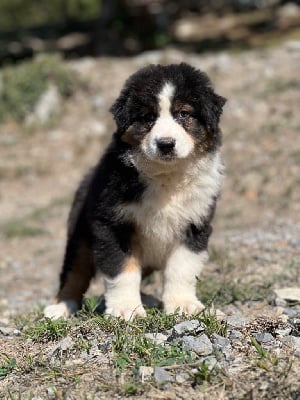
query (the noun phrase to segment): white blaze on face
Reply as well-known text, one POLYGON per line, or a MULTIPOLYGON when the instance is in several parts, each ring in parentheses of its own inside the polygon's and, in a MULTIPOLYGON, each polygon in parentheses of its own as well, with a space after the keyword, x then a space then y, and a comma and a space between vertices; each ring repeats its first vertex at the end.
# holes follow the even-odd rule
POLYGON ((158 96, 158 103, 159 115, 153 127, 142 144, 142 148, 148 158, 160 160, 161 156, 157 147, 157 141, 162 138, 172 138, 176 141, 174 154, 175 158, 186 158, 193 150, 194 146, 194 142, 191 137, 179 123, 174 118, 171 113, 171 107, 175 89, 175 87, 171 82, 166 82, 158 96))

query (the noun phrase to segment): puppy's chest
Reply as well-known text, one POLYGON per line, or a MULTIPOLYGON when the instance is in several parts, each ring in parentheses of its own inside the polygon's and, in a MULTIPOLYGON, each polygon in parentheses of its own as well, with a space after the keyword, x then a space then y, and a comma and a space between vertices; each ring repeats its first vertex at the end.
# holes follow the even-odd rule
POLYGON ((194 223, 199 224, 204 217, 208 214, 212 199, 217 193, 219 189, 219 179, 213 178, 210 173, 203 175, 196 175, 191 179, 185 180, 177 182, 175 178, 173 181, 153 181, 148 184, 141 201, 124 206, 121 213, 136 226, 136 242, 141 251, 141 255, 144 264, 150 264, 160 267, 164 264, 169 253, 176 243, 180 241, 190 223, 194 223))

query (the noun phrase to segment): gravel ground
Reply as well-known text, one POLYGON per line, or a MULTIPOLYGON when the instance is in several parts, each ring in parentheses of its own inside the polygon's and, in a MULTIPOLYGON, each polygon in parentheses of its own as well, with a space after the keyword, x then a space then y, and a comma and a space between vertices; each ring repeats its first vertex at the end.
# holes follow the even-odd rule
MULTIPOLYGON (((37 358, 50 366, 58 341, 43 343, 28 342, 23 336, 24 325, 19 329, 15 318, 50 302, 56 290, 65 237, 65 224, 72 194, 82 174, 97 160, 108 140, 108 133, 113 131, 113 122, 107 111, 127 76, 148 63, 186 61, 206 71, 213 80, 217 92, 229 99, 222 122, 224 136, 223 153, 226 166, 226 175, 215 221, 211 247, 211 257, 198 289, 211 299, 222 282, 233 287, 230 299, 222 302, 222 292, 218 304, 228 323, 226 339, 211 335, 206 339, 201 332, 193 330, 180 337, 187 346, 207 345, 206 356, 196 351, 198 361, 210 356, 210 364, 216 362, 227 371, 221 382, 210 382, 201 390, 184 377, 192 373, 194 366, 181 370, 155 369, 148 371, 150 378, 143 383, 141 376, 137 379, 142 386, 136 397, 154 399, 196 398, 261 399, 298 399, 300 395, 299 376, 299 342, 300 300, 297 296, 300 286, 300 144, 299 139, 300 117, 299 111, 300 97, 299 87, 300 43, 293 41, 276 48, 234 54, 225 52, 203 55, 184 54, 174 49, 143 54, 132 59, 88 58, 68 63, 79 78, 86 83, 68 101, 59 104, 61 111, 54 123, 42 126, 29 135, 25 128, 10 121, 0 126, 0 327, 0 353, 16 359, 18 368, 0 379, 0 398, 30 398, 30 392, 35 399, 122 398, 133 394, 120 390, 127 376, 116 377, 112 362, 112 350, 97 347, 84 358, 84 352, 64 359, 60 374, 52 375, 48 385, 38 367, 37 358), (265 348, 278 356, 280 367, 253 366, 256 350, 249 335, 265 348), (70 378, 66 370, 74 366, 74 360, 85 361, 77 380, 70 378), (293 299, 275 290, 294 287, 293 299), (269 294, 261 295, 261 287, 265 285, 269 294), (36 361, 33 368, 27 366, 30 358, 36 361), (216 350, 223 354, 216 360, 216 350)), ((113 335, 97 329, 91 335, 89 342, 109 344, 113 339, 113 335)), ((92 285, 89 296, 102 291, 101 278, 92 285)), ((179 339, 174 333, 162 332, 166 341, 179 339)), ((155 281, 145 288, 155 294, 159 292, 155 281)), ((68 335, 74 341, 78 333, 77 328, 68 335)))

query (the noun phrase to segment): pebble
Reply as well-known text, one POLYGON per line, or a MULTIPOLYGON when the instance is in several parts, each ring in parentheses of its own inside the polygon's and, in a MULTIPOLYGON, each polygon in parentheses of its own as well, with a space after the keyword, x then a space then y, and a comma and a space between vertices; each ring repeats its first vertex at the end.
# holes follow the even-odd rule
POLYGON ((48 399, 52 400, 53 398, 53 400, 57 398, 56 390, 54 388, 50 387, 49 386, 46 390, 48 398, 48 399))
POLYGON ((181 374, 177 374, 175 378, 175 381, 180 384, 183 383, 189 379, 189 374, 185 373, 179 373, 181 374))
POLYGON ((183 349, 185 350, 189 350, 193 351, 199 355, 210 355, 213 351, 213 347, 211 342, 207 336, 206 334, 202 334, 202 335, 198 337, 188 336, 184 336, 182 337, 183 349))
POLYGON ((229 334, 229 338, 232 342, 233 341, 239 340, 243 338, 243 334, 239 331, 237 330, 233 330, 232 331, 231 330, 229 334))
POLYGON ((275 289, 274 291, 277 297, 281 298, 288 301, 296 302, 300 302, 300 288, 296 287, 285 287, 287 288, 275 289))
POLYGON ((140 366, 139 369, 139 375, 141 378, 142 382, 144 382, 144 379, 147 378, 148 378, 153 375, 154 371, 154 369, 153 367, 145 366, 140 366))
POLYGON ((213 333, 211 337, 211 340, 214 346, 217 350, 224 349, 222 348, 226 347, 230 346, 230 341, 229 339, 219 335, 215 333, 213 333))
POLYGON ((172 332, 173 336, 179 336, 185 333, 189 333, 193 332, 197 333, 201 332, 205 330, 205 325, 201 322, 197 320, 192 320, 188 321, 184 321, 175 325, 173 328, 172 332))
POLYGON ((254 333, 253 336, 259 344, 260 343, 265 343, 274 341, 274 338, 272 334, 265 332, 267 333, 261 332, 263 333, 254 333))
POLYGON ((56 344, 51 348, 48 354, 51 356, 55 353, 59 351, 65 351, 70 349, 74 347, 74 343, 73 339, 69 336, 67 336, 56 344))
POLYGON ((287 42, 286 42, 285 46, 288 50, 295 51, 300 51, 300 40, 292 40, 287 42))
POLYGON ((300 308, 296 308, 294 309, 290 308, 286 308, 283 310, 284 314, 288 315, 289 317, 293 317, 300 316, 300 308))
POLYGON ((9 336, 14 334, 14 328, 10 327, 0 327, 0 333, 5 336, 9 336))
POLYGON ((145 336, 148 340, 155 344, 162 344, 166 342, 168 338, 169 337, 161 333, 146 333, 145 336))
POLYGON ((287 327, 287 328, 280 329, 276 329, 275 332, 276 336, 283 337, 287 336, 291 333, 292 329, 291 327, 287 327))
POLYGON ((289 337, 284 337, 282 340, 283 343, 288 346, 292 348, 298 352, 300 352, 300 337, 292 336, 287 336, 289 337))
POLYGON ((174 377, 162 367, 154 367, 154 377, 157 383, 160 384, 164 384, 162 383, 174 381, 174 377))
POLYGON ((47 89, 41 96, 32 114, 28 115, 28 116, 25 122, 29 124, 38 122, 43 124, 47 122, 50 118, 58 109, 60 105, 61 101, 60 95, 57 87, 53 85, 49 85, 47 89))
POLYGON ((236 315, 229 315, 231 316, 227 316, 226 320, 228 325, 230 326, 237 327, 242 327, 249 323, 249 320, 238 316, 236 315))
POLYGON ((1 318, 0 323, 0 327, 7 327, 9 324, 9 319, 7 318, 1 318))
POLYGON ((199 364, 203 364, 204 363, 205 365, 210 371, 218 365, 218 362, 215 356, 209 356, 207 357, 203 357, 199 362, 199 364))

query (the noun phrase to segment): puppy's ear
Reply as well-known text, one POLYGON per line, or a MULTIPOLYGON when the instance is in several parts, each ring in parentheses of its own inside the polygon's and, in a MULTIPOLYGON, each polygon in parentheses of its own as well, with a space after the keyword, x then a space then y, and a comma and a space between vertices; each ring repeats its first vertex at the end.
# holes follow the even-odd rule
POLYGON ((128 95, 129 95, 127 90, 123 90, 112 106, 111 105, 110 111, 113 115, 115 121, 117 125, 118 131, 122 133, 126 131, 130 124, 129 123, 128 102, 128 95))
POLYGON ((223 97, 212 92, 208 97, 208 101, 206 102, 205 113, 205 118, 207 126, 208 129, 214 131, 218 130, 218 126, 220 119, 220 117, 223 111, 223 108, 227 100, 223 97))

